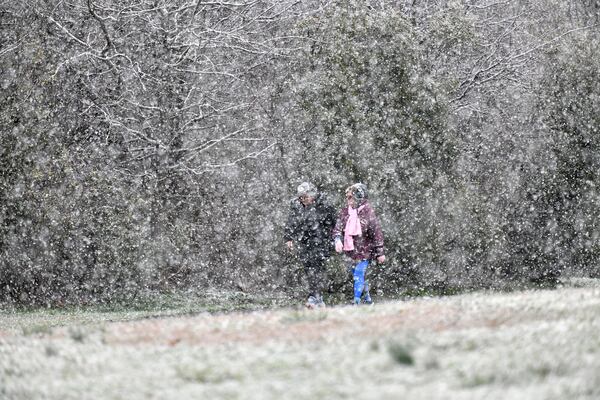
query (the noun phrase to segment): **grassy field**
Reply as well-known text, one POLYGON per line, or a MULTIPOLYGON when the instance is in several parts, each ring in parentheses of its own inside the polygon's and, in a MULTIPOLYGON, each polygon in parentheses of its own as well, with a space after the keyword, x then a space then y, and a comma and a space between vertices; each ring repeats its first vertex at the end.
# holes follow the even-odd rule
POLYGON ((248 299, 240 294, 203 304, 194 301, 173 303, 163 307, 138 307, 134 310, 67 310, 27 311, 5 310, 0 313, 0 399, 304 399, 599 399, 600 394, 600 285, 595 281, 573 281, 555 290, 531 291, 508 293, 476 293, 444 297, 382 302, 370 307, 338 306, 316 311, 295 308, 273 299, 248 299), (225 312, 233 305, 246 311, 225 312))

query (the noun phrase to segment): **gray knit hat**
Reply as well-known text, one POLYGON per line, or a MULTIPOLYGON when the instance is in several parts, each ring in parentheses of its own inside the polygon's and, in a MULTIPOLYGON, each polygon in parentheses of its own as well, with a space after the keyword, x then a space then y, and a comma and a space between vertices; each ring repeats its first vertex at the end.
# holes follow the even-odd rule
POLYGON ((312 184, 308 182, 302 182, 297 188, 297 194, 299 197, 302 196, 316 197, 318 193, 317 188, 312 184))

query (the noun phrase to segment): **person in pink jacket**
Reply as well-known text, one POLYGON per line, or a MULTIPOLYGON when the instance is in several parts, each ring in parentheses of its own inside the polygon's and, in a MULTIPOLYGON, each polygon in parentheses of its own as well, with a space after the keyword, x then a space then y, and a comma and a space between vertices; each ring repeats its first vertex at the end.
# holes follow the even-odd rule
POLYGON ((367 186, 359 182, 346 189, 347 206, 341 210, 333 231, 336 252, 343 253, 347 256, 353 276, 354 294, 354 304, 373 304, 370 296, 368 282, 365 278, 369 264, 374 260, 381 264, 385 262, 384 239, 380 223, 368 200, 367 186))

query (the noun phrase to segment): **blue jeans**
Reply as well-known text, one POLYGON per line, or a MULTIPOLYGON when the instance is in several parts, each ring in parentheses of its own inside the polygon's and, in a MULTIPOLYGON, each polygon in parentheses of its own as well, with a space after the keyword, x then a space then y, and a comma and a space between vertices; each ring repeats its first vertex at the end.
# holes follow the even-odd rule
POLYGON ((364 293, 364 302, 368 303, 372 302, 370 296, 368 282, 365 277, 369 264, 369 260, 362 260, 353 267, 352 271, 353 275, 354 291, 354 304, 361 304, 361 299, 364 293))

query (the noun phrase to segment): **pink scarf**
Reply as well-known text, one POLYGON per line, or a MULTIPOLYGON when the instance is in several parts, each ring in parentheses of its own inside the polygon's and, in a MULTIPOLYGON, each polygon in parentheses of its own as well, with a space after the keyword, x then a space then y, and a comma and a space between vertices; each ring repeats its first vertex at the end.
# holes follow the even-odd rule
POLYGON ((364 204, 357 209, 355 209, 349 206, 348 209, 348 219, 344 231, 344 243, 343 250, 348 251, 354 250, 354 245, 353 236, 362 236, 362 231, 358 214, 364 207, 364 204))

